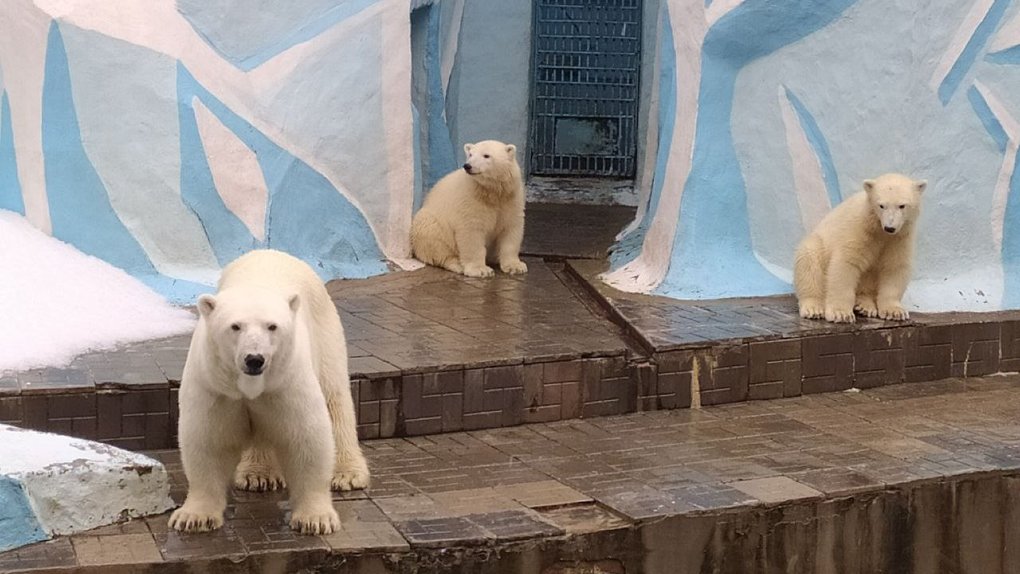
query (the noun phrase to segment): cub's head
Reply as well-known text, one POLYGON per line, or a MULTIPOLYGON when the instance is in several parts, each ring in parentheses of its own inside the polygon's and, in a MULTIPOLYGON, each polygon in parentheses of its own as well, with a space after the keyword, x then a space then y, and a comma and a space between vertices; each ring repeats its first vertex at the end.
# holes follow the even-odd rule
POLYGON ((473 144, 464 144, 466 159, 463 168, 468 174, 477 177, 502 179, 509 176, 515 170, 519 170, 516 159, 516 147, 512 144, 505 144, 501 142, 492 140, 488 140, 473 144))
POLYGON ((905 176, 898 174, 886 174, 874 179, 865 180, 863 186, 871 206, 884 232, 888 234, 896 234, 916 220, 919 213, 921 195, 927 187, 927 181, 915 181, 905 176))
POLYGON ((198 309, 205 324, 206 334, 219 366, 238 376, 239 391, 252 400, 265 390, 265 373, 272 372, 274 365, 285 363, 292 349, 296 314, 301 302, 298 295, 283 296, 268 290, 241 288, 228 288, 215 295, 202 295, 198 301, 198 309))

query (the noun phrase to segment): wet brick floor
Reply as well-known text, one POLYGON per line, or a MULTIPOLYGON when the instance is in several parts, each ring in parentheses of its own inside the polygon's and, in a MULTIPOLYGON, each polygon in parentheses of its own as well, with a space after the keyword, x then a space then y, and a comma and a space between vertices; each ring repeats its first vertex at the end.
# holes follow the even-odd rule
POLYGON ((528 255, 588 259, 603 259, 607 257, 610 247, 615 243, 617 234, 633 220, 637 208, 624 206, 534 203, 527 205, 525 235, 521 252, 528 255))
MULTIPOLYGON (((495 544, 517 540, 620 528, 655 517, 727 509, 736 513, 760 505, 837 496, 913 482, 991 471, 1020 472, 1020 374, 891 386, 864 392, 835 393, 707 408, 654 412, 402 439, 387 439, 363 442, 374 475, 371 490, 336 496, 335 504, 344 522, 342 531, 326 537, 295 536, 285 525, 283 493, 234 493, 225 528, 212 535, 182 535, 166 530, 166 515, 109 527, 0 554, 0 572, 29 568, 166 562, 277 553, 288 555, 319 552, 393 552, 456 545, 495 544)), ((172 473, 174 499, 180 502, 186 490, 176 451, 155 452, 172 473)))

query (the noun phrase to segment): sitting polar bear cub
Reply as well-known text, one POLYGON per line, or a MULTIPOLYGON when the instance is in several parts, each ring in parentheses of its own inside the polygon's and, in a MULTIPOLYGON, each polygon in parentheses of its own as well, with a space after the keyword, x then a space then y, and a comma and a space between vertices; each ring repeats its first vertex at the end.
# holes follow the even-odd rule
POLYGON ((232 477, 240 488, 255 489, 274 488, 285 480, 290 492, 293 528, 304 533, 329 534, 337 529, 340 521, 331 501, 331 486, 344 490, 368 486, 369 471, 357 441, 354 407, 349 386, 345 340, 340 320, 324 285, 312 269, 302 261, 278 251, 262 250, 245 254, 224 269, 216 296, 204 295, 198 301, 200 318, 190 345, 179 392, 179 443, 189 490, 184 505, 172 514, 168 525, 181 531, 203 531, 221 527, 232 477))
POLYGON ((496 261, 503 272, 511 274, 525 273, 528 266, 518 258, 524 231, 524 213, 525 199, 521 171, 515 156, 516 146, 490 140, 474 144, 466 144, 464 148, 467 157, 463 168, 447 175, 433 187, 412 222, 411 239, 413 254, 422 262, 472 277, 491 277, 494 273, 486 261, 496 261))
POLYGON ((833 209, 799 245, 795 256, 794 284, 801 316, 807 318, 823 318, 833 322, 854 322, 854 313, 890 320, 906 320, 909 313, 902 307, 901 300, 910 280, 913 255, 915 223, 918 216, 921 196, 928 184, 924 181, 914 181, 900 174, 886 174, 876 179, 864 181, 864 190, 852 196, 833 209))

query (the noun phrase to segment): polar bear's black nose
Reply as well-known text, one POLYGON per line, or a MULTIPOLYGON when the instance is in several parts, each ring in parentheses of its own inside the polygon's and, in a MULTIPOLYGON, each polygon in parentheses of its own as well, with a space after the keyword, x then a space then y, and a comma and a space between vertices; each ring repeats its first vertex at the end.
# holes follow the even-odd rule
POLYGON ((256 375, 260 374, 265 364, 265 360, 263 356, 259 354, 250 354, 245 356, 245 369, 248 374, 256 375))
POLYGON ((894 233, 896 230, 896 228, 888 226, 885 226, 884 229, 887 233, 894 233))
POLYGON ((464 163, 462 167, 463 167, 463 169, 469 173, 471 172, 471 164, 469 163, 464 163))

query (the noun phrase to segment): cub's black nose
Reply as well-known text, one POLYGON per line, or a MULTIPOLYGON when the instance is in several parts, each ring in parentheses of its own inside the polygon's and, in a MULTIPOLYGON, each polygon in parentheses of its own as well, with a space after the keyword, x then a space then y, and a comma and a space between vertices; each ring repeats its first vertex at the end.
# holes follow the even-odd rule
POLYGON ((262 355, 254 354, 250 354, 245 356, 245 372, 250 375, 257 375, 261 373, 265 364, 265 360, 262 355))
POLYGON ((468 163, 466 163, 462 165, 463 169, 469 173, 471 172, 471 165, 468 163))
POLYGON ((883 229, 888 233, 894 233, 896 230, 896 228, 887 226, 883 229))

